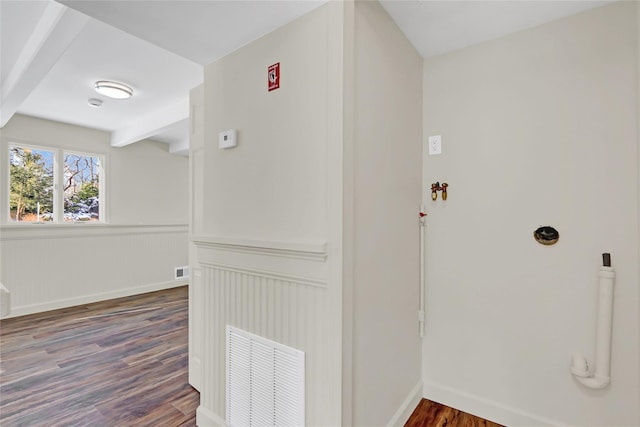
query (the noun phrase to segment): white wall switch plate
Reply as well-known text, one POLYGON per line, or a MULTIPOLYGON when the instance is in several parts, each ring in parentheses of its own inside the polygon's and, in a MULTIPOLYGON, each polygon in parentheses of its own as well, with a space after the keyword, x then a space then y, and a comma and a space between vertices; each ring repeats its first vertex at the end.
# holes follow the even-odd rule
POLYGON ((441 154, 442 150, 441 143, 441 137, 440 135, 436 135, 434 136, 429 136, 428 139, 428 145, 429 155, 436 155, 441 154))
POLYGON ((222 149, 232 148, 237 145, 236 136, 236 130, 228 130, 219 133, 219 148, 222 149))

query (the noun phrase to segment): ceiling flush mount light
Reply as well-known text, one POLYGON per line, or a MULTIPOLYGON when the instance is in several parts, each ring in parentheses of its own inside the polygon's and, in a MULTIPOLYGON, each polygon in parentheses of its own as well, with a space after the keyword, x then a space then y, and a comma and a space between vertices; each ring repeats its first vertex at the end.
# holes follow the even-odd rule
POLYGON ((109 81, 97 81, 94 86, 95 90, 102 95, 116 99, 125 99, 130 98, 133 94, 133 89, 126 85, 121 83, 109 81))

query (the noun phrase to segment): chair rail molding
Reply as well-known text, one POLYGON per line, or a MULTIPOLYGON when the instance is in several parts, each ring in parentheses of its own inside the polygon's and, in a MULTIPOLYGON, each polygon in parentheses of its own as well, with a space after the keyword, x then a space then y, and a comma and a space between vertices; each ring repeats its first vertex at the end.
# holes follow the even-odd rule
POLYGON ((32 224, 8 225, 0 227, 0 241, 44 239, 80 238, 101 237, 128 236, 142 234, 163 234, 184 233, 188 233, 188 225, 184 224, 158 225, 135 225, 71 223, 69 224, 32 224))
POLYGON ((298 284, 326 287, 329 266, 327 262, 328 256, 326 242, 296 242, 264 241, 206 236, 192 236, 191 241, 196 245, 198 263, 202 265, 260 276, 298 284))
POLYGON ((291 242, 259 240, 213 236, 191 236, 191 240, 199 247, 207 247, 249 254, 259 254, 283 257, 315 260, 323 263, 327 257, 327 243, 323 241, 317 242, 291 242))

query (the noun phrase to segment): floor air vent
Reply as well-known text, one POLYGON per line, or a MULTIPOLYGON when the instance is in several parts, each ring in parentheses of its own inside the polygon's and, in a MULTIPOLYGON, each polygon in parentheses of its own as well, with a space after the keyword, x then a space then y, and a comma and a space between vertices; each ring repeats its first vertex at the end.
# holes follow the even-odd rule
POLYGON ((227 401, 226 422, 231 427, 259 426, 305 426, 305 416, 304 352, 283 345, 227 325, 226 336, 226 373, 227 401))
POLYGON ((189 276, 189 269, 188 265, 183 267, 176 267, 175 270, 175 277, 174 277, 177 281, 177 279, 188 278, 189 276))

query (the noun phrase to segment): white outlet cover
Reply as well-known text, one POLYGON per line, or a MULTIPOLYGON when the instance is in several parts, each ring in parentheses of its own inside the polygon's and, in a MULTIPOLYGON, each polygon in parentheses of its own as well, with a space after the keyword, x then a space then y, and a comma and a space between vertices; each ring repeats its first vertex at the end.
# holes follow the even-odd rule
POLYGON ((437 135, 433 136, 429 136, 428 139, 428 145, 429 155, 436 155, 441 154, 442 150, 441 141, 441 135, 437 135))

